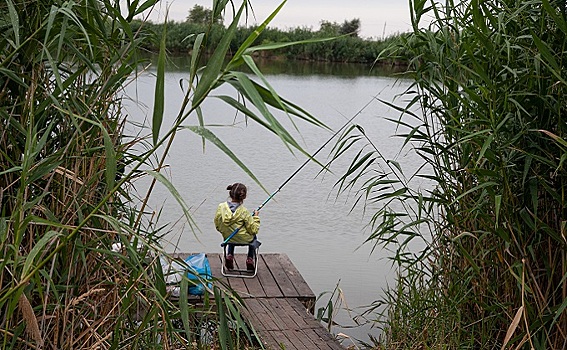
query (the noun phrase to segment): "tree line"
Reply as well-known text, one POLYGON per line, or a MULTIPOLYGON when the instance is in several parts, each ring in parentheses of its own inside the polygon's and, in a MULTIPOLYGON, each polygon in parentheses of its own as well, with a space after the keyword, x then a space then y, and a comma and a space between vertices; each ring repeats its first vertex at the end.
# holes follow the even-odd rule
MULTIPOLYGON (((272 57, 290 59, 335 62, 362 63, 371 63, 375 62, 380 53, 390 45, 394 40, 398 40, 403 34, 394 35, 380 40, 362 39, 358 34, 361 24, 360 20, 356 18, 351 20, 346 20, 342 23, 322 20, 319 27, 316 31, 310 27, 296 27, 285 30, 269 27, 263 30, 256 40, 255 45, 278 43, 306 41, 315 41, 300 45, 296 45, 261 53, 272 57), (327 41, 316 41, 316 39, 335 38, 327 41)), ((207 33, 206 40, 206 46, 208 51, 212 52, 226 32, 226 28, 222 23, 222 18, 213 18, 210 10, 199 5, 195 5, 190 11, 185 22, 170 21, 165 24, 139 21, 134 23, 134 30, 143 27, 159 39, 166 27, 166 46, 169 52, 176 54, 183 54, 191 51, 195 42, 196 34, 207 33)), ((256 30, 259 26, 240 26, 231 42, 229 52, 235 53, 247 37, 256 30)), ((150 51, 155 52, 160 48, 158 40, 145 42, 145 48, 150 51)))

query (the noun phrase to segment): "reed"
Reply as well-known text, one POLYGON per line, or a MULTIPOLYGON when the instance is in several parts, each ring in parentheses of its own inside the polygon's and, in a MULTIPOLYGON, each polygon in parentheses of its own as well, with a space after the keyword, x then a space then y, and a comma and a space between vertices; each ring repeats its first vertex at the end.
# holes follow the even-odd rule
MULTIPOLYGON (((198 309, 188 304, 186 297, 175 303, 168 296, 159 256, 167 254, 161 249, 160 239, 164 233, 144 206, 152 192, 139 196, 132 183, 141 176, 152 175, 176 192, 160 171, 170 143, 179 131, 192 132, 219 147, 253 176, 207 127, 200 106, 212 91, 225 83, 233 86, 240 99, 227 96, 219 97, 247 117, 260 123, 292 147, 302 149, 269 110, 268 106, 285 111, 285 117, 303 119, 318 125, 318 121, 300 108, 278 96, 264 79, 257 83, 232 70, 245 62, 261 79, 261 74, 250 57, 250 53, 265 48, 252 46, 258 34, 250 34, 227 64, 224 60, 237 23, 249 4, 244 1, 212 56, 205 63, 200 57, 207 33, 199 33, 194 44, 191 72, 187 78, 189 89, 174 125, 163 125, 165 45, 165 36, 158 37, 142 25, 132 29, 133 18, 152 8, 158 0, 126 2, 118 1, 37 1, 7 0, 0 5, 0 229, 0 342, 3 349, 45 348, 52 349, 111 348, 155 349, 219 347, 223 349, 241 348, 254 344, 254 332, 247 329, 239 314, 239 298, 229 290, 215 286, 213 303, 206 296, 204 308, 198 309), (157 69, 156 97, 150 135, 130 136, 124 134, 125 117, 122 105, 124 83, 130 83, 147 64, 140 57, 141 43, 156 40, 161 48, 157 69), (214 338, 203 343, 203 330, 213 323, 214 338), (260 112, 250 111, 246 105, 254 105, 260 112)), ((224 11, 228 1, 214 0, 213 10, 217 16, 224 11)), ((177 198, 192 222, 186 205, 177 193, 177 198)), ((181 290, 190 282, 185 278, 181 290)))
POLYGON ((404 152, 416 152, 423 160, 423 166, 414 172, 405 171, 395 159, 385 159, 372 142, 372 136, 355 127, 336 144, 335 155, 354 144, 365 142, 368 146, 359 153, 346 174, 337 184, 340 192, 354 188, 372 212, 370 244, 395 247, 393 261, 400 270, 396 288, 390 289, 369 313, 380 310, 378 305, 388 305, 381 322, 384 331, 380 348, 506 349, 510 348, 561 349, 567 345, 567 256, 565 232, 567 225, 565 160, 567 156, 567 124, 565 120, 565 56, 567 12, 563 1, 508 1, 434 2, 415 0, 410 2, 414 32, 389 53, 394 56, 398 48, 410 56, 410 73, 415 80, 405 95, 405 104, 386 103, 400 111, 400 117, 391 121, 398 126, 398 136, 404 138, 404 152), (433 18, 432 24, 422 25, 425 18, 433 18))

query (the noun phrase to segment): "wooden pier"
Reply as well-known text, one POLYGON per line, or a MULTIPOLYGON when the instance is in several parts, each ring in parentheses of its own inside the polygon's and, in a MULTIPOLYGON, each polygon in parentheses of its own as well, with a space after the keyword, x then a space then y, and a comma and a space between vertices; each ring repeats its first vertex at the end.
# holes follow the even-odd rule
MULTIPOLYGON (((286 254, 263 253, 258 256, 258 273, 255 278, 223 277, 221 273, 221 254, 207 254, 211 267, 213 277, 225 282, 241 296, 247 308, 243 312, 243 316, 256 330, 266 349, 307 350, 315 349, 336 350, 344 349, 314 317, 315 295, 286 254)), ((238 265, 244 265, 246 258, 245 254, 236 254, 234 262, 238 265)), ((187 254, 180 254, 179 258, 185 258, 187 254)))

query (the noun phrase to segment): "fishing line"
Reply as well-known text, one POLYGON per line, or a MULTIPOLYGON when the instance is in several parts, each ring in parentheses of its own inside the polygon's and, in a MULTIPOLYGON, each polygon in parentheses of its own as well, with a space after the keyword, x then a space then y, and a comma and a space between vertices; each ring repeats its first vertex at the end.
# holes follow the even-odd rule
MULTIPOLYGON (((269 196, 253 213, 252 216, 254 216, 255 212, 259 212, 276 194, 282 190, 284 186, 288 183, 312 160, 314 160, 315 156, 321 151, 340 133, 348 126, 352 123, 354 119, 360 115, 371 103, 375 101, 380 93, 378 93, 369 101, 352 117, 338 130, 320 147, 293 173, 271 194, 269 196)), ((221 247, 224 247, 239 231, 244 225, 242 225, 236 229, 221 243, 221 247)))

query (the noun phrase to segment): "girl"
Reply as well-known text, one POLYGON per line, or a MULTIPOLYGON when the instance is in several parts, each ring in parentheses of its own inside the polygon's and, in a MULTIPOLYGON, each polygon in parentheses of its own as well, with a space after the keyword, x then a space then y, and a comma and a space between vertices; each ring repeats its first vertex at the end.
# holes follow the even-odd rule
MULTIPOLYGON (((239 229, 238 233, 233 237, 227 245, 227 255, 225 261, 225 265, 227 269, 234 269, 234 244, 252 244, 256 239, 260 225, 260 220, 258 211, 254 211, 252 216, 249 212, 242 204, 247 194, 247 189, 245 185, 240 183, 235 183, 226 187, 229 192, 230 200, 219 204, 215 216, 214 221, 216 229, 221 233, 224 239, 228 237, 237 229, 239 229)), ((249 245, 248 254, 246 262, 247 270, 255 270, 254 261, 255 249, 254 245, 249 245)))

